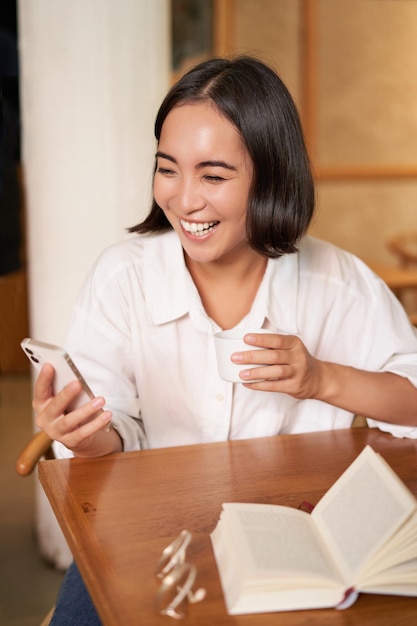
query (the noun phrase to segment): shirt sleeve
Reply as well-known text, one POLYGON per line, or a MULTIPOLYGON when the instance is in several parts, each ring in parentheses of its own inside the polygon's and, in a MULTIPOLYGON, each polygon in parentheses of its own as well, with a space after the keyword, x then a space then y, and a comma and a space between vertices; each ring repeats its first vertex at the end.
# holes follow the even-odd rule
MULTIPOLYGON (((373 326, 372 341, 370 345, 370 352, 373 356, 369 356, 370 363, 375 359, 379 360, 379 365, 376 369, 383 372, 390 372, 408 379, 413 386, 417 387, 417 330, 411 323, 402 305, 383 282, 377 279, 378 283, 377 291, 378 295, 378 303, 373 326)), ((377 427, 384 432, 388 432, 397 437, 417 438, 417 427, 400 426, 367 418, 367 422, 370 427, 377 427)))
MULTIPOLYGON (((134 371, 130 325, 131 316, 126 303, 125 293, 127 277, 122 267, 114 267, 110 253, 105 259, 100 259, 87 278, 73 310, 65 344, 66 350, 86 380, 95 396, 102 395, 106 400, 105 408, 112 411, 112 424, 122 439, 124 452, 146 448, 147 444, 141 416, 141 411, 134 371)), ((62 444, 54 443, 54 452, 58 457, 73 456, 62 444)))
MULTIPOLYGON (((322 297, 327 315, 320 339, 319 351, 314 354, 320 358, 371 372, 390 372, 407 379, 417 388, 417 335, 402 305, 385 283, 361 261, 352 255, 333 248, 326 252, 327 270, 323 266, 323 259, 317 273, 323 284, 322 297)), ((417 427, 404 427, 368 418, 368 425, 400 437, 417 438, 417 427)), ((320 302, 314 299, 317 288, 309 276, 308 286, 310 290, 308 304, 309 317, 308 319, 310 336, 314 339, 317 333, 313 323, 315 310, 320 312, 320 302), (316 304, 316 309, 311 307, 309 303, 316 304)))

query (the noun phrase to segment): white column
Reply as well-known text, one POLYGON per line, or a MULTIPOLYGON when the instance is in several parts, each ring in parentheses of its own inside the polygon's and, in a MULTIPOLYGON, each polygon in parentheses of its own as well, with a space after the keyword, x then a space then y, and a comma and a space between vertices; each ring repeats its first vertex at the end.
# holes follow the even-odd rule
MULTIPOLYGON (((64 339, 71 309, 86 273, 102 249, 126 236, 126 228, 140 221, 150 207, 154 150, 153 124, 156 111, 169 84, 170 58, 169 0, 18 0, 20 70, 23 144, 22 149, 26 196, 30 323, 31 337, 61 345, 64 339)), ((55 543, 54 521, 39 489, 38 533, 46 556, 65 568, 68 558, 55 543)))

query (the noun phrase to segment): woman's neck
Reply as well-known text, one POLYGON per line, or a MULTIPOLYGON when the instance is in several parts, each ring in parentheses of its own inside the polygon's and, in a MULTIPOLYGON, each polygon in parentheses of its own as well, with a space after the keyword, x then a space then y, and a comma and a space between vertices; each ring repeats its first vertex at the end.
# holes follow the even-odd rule
POLYGON ((223 329, 232 328, 237 324, 249 313, 264 275, 268 260, 251 249, 247 249, 246 253, 233 260, 204 263, 198 263, 187 257, 185 258, 186 264, 199 293, 204 307, 208 315, 223 329))

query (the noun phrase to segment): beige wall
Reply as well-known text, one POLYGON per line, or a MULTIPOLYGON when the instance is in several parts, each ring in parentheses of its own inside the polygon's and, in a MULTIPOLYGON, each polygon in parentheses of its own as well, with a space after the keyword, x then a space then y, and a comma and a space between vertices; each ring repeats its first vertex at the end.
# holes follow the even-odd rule
POLYGON ((312 234, 333 242, 365 259, 385 263, 397 263, 396 259, 386 248, 385 240, 395 233, 411 230, 417 231, 417 180, 393 180, 361 181, 332 181, 322 182, 317 185, 318 199, 316 217, 311 229, 312 234))
POLYGON ((234 0, 235 12, 234 28, 235 52, 251 53, 260 56, 275 67, 286 83, 298 105, 300 101, 300 59, 301 51, 300 47, 301 11, 302 0, 234 0))
POLYGON ((417 1, 392 0, 321 0, 317 3, 318 11, 318 85, 318 157, 322 163, 365 163, 387 165, 417 163, 417 1))
POLYGON ((234 0, 235 17, 234 42, 236 51, 254 52, 273 62, 292 92, 304 120, 310 118, 309 137, 310 152, 318 179, 317 186, 318 210, 311 232, 371 260, 383 262, 396 261, 384 244, 387 238, 400 231, 417 229, 417 1, 379 0, 234 0), (306 101, 305 94, 306 71, 313 84, 306 101))

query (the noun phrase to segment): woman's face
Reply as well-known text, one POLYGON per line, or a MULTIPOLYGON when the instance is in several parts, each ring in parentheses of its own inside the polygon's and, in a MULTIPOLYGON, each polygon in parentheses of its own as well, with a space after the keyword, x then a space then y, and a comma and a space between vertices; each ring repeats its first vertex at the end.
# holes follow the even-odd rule
POLYGON ((248 197, 253 171, 252 161, 235 127, 208 102, 180 105, 171 110, 163 124, 157 154, 157 166, 154 179, 154 197, 179 237, 186 255, 193 261, 203 263, 229 262, 249 249, 245 229, 248 197))

